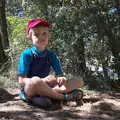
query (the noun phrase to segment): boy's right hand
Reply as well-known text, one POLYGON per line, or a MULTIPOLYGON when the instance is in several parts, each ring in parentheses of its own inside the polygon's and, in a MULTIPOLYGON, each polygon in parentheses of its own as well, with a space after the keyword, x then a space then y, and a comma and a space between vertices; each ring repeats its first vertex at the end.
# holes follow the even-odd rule
POLYGON ((57 82, 59 86, 66 85, 66 84, 68 81, 69 80, 65 77, 57 77, 57 82))

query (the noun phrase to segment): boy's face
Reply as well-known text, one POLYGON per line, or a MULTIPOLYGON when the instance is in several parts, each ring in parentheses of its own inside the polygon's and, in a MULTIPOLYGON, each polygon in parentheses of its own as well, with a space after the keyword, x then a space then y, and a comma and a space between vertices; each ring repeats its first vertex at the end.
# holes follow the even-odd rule
POLYGON ((44 48, 48 45, 49 37, 50 39, 50 34, 48 30, 49 28, 42 26, 34 28, 33 28, 31 32, 31 36, 33 43, 33 45, 35 45, 42 50, 46 49, 44 48))

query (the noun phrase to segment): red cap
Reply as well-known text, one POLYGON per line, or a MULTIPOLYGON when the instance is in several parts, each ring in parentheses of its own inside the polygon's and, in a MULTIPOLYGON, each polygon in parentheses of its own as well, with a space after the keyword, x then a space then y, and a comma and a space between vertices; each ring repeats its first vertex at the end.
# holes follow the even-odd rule
POLYGON ((49 28, 50 26, 51 28, 51 24, 49 24, 46 20, 40 19, 31 19, 33 20, 29 20, 26 28, 27 33, 30 29, 35 27, 39 24, 49 28))

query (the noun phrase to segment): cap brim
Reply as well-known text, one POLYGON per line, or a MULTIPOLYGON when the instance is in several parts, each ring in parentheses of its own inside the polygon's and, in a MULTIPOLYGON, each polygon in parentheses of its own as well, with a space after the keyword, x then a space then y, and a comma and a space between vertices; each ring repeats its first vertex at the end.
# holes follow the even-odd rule
POLYGON ((36 27, 38 25, 42 25, 49 28, 50 27, 52 26, 47 22, 43 21, 37 21, 33 23, 32 22, 29 26, 29 29, 32 28, 36 27))

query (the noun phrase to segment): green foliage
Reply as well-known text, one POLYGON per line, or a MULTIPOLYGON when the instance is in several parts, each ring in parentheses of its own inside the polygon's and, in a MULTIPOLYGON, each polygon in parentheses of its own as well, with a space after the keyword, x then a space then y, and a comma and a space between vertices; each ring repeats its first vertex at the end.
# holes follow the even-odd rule
POLYGON ((13 47, 17 49, 18 47, 18 49, 22 49, 28 46, 29 46, 29 42, 30 41, 26 40, 25 34, 25 30, 26 24, 28 20, 28 18, 24 18, 14 17, 7 17, 8 23, 8 30, 11 46, 12 47, 13 47))
POLYGON ((101 73, 97 74, 93 73, 89 76, 87 76, 87 80, 85 82, 85 86, 88 86, 88 89, 96 90, 100 91, 101 90, 111 90, 111 85, 104 80, 105 79, 101 73))
MULTIPOLYGON (((95 66, 97 71, 99 67, 103 67, 103 71, 100 79, 105 78, 103 77, 108 78, 108 76, 104 70, 108 68, 113 64, 111 61, 112 51, 113 53, 110 43, 109 35, 106 33, 111 33, 105 29, 109 29, 109 28, 112 24, 113 31, 116 30, 114 33, 116 34, 113 38, 114 40, 116 35, 117 36, 119 32, 118 27, 119 29, 119 24, 115 21, 117 20, 118 21, 117 13, 110 13, 110 10, 115 6, 116 2, 116 1, 109 0, 111 1, 102 1, 90 0, 86 1, 84 0, 77 2, 73 0, 73 1, 66 0, 59 2, 54 1, 54 4, 47 0, 45 1, 31 0, 35 5, 39 7, 44 16, 44 18, 47 18, 53 25, 53 26, 51 31, 53 36, 52 37, 51 45, 50 47, 58 50, 62 52, 63 56, 60 57, 64 59, 63 60, 64 68, 68 73, 71 72, 79 74, 82 73, 79 71, 81 71, 85 72, 86 70, 85 62, 95 66)), ((37 14, 38 12, 39 11, 34 12, 37 14)), ((99 74, 97 77, 99 78, 99 74)))
POLYGON ((83 59, 79 59, 83 54, 85 52, 81 52, 82 51, 84 51, 84 46, 82 47, 79 46, 83 45, 83 33, 81 23, 82 20, 80 19, 81 17, 81 11, 78 9, 74 7, 65 7, 63 6, 58 9, 54 16, 55 16, 55 18, 53 22, 53 30, 52 28, 53 35, 53 39, 56 41, 53 41, 53 45, 56 46, 57 46, 57 48, 61 50, 64 55, 64 59, 67 61, 64 61, 64 63, 66 67, 67 72, 73 72, 77 74, 78 73, 79 75, 81 70, 82 72, 82 70, 80 67, 79 70, 75 70, 77 69, 76 66, 80 66, 81 62, 82 63, 84 67, 85 66, 83 62, 84 61, 83 59), (70 68, 69 71, 68 70, 68 68, 70 68), (80 52, 82 53, 80 55, 80 52))
POLYGON ((41 13, 41 8, 39 6, 35 1, 33 3, 32 0, 28 0, 28 2, 25 2, 23 5, 24 15, 29 18, 39 18, 37 17, 42 18, 44 18, 44 15, 42 11, 41 13), (31 15, 31 13, 32 13, 32 14, 31 15))
POLYGON ((120 34, 119 27, 120 29, 119 18, 119 14, 117 10, 113 12, 113 8, 117 8, 119 2, 112 0, 107 1, 101 0, 103 1, 97 0, 82 0, 78 2, 75 0, 62 0, 58 1, 54 0, 50 1, 48 0, 42 1, 44 0, 28 0, 23 4, 24 16, 25 18, 12 17, 8 17, 8 27, 11 45, 15 51, 19 48, 23 49, 29 45, 29 41, 25 39, 24 29, 26 24, 26 21, 30 18, 43 18, 48 20, 52 24, 52 28, 51 30, 52 36, 49 47, 54 50, 58 52, 62 61, 63 67, 66 73, 72 73, 80 75, 82 70, 82 74, 86 73, 88 81, 87 82, 91 88, 99 88, 97 89, 107 88, 106 83, 109 83, 109 78, 107 70, 111 69, 119 74, 120 70, 119 64, 120 58, 119 59, 120 34), (91 72, 90 66, 86 66, 86 64, 95 66, 95 71, 91 72), (103 71, 100 72, 98 71, 99 67, 103 68, 103 71), (114 57, 114 61, 110 59, 114 57), (91 73, 90 79, 89 77, 89 73, 91 73))
POLYGON ((25 18, 22 18, 9 16, 8 18, 7 16, 8 30, 9 36, 10 48, 9 48, 4 51, 8 54, 6 55, 9 56, 9 60, 3 64, 2 65, 1 69, 0 70, 0 88, 1 86, 3 87, 10 88, 8 87, 13 88, 19 87, 18 86, 16 75, 18 60, 19 56, 21 51, 30 45, 29 41, 27 39, 26 41, 25 35, 25 31, 26 21, 29 19, 25 18))
POLYGON ((17 13, 16 12, 17 9, 22 7, 22 0, 6 0, 6 14, 9 16, 13 16, 17 13))

